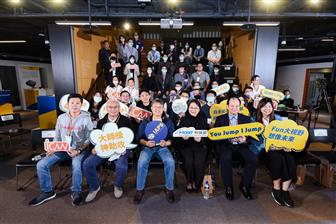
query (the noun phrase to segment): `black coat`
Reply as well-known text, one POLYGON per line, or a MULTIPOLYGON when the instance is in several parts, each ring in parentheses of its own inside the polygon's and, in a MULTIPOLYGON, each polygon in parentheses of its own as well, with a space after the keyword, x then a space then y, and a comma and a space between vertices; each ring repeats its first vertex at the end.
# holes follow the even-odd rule
POLYGON ((106 48, 103 48, 99 50, 99 60, 100 66, 104 71, 105 72, 109 72, 109 70, 111 67, 109 58, 111 53, 110 51, 105 49, 106 48))
MULTIPOLYGON (((134 133, 134 130, 132 128, 130 120, 126 117, 120 114, 119 113, 119 118, 116 123, 118 127, 118 128, 125 127, 132 129, 133 131, 134 133)), ((108 114, 106 114, 102 119, 98 121, 97 125, 97 129, 102 129, 103 125, 109 122, 108 118, 108 114)))
MULTIPOLYGON (((200 111, 196 118, 191 118, 187 111, 187 113, 185 117, 182 117, 178 126, 177 129, 184 127, 194 127, 196 131, 197 130, 208 130, 209 128, 209 126, 207 122, 207 119, 204 114, 200 111)), ((207 138, 202 138, 201 142, 197 142, 193 139, 195 138, 190 138, 187 140, 182 139, 184 138, 179 138, 183 140, 182 141, 183 145, 187 145, 204 144, 206 139, 207 138)))

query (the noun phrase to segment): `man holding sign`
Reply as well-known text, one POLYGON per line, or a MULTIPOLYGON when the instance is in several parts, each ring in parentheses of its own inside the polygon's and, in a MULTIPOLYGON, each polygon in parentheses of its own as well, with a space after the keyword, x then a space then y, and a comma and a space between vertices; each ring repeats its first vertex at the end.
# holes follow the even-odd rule
MULTIPOLYGON (((85 200, 86 203, 90 202, 95 199, 96 195, 100 190, 100 186, 97 174, 97 167, 108 159, 102 158, 97 155, 94 148, 91 155, 84 161, 83 166, 83 171, 85 175, 90 191, 85 200)), ((130 120, 126 117, 120 114, 120 105, 118 101, 111 98, 107 103, 106 107, 107 113, 104 118, 98 121, 97 129, 102 129, 106 123, 111 122, 117 124, 118 128, 124 127, 131 128, 130 120)), ((114 161, 115 165, 114 197, 118 199, 121 198, 123 194, 122 186, 128 171, 128 156, 131 151, 125 151, 118 159, 114 161)))
POLYGON ((173 134, 174 130, 174 125, 172 121, 164 115, 164 105, 163 101, 159 99, 155 99, 152 103, 151 109, 153 114, 150 118, 143 121, 140 125, 138 133, 139 143, 143 146, 139 158, 137 168, 137 172, 136 193, 134 199, 134 204, 139 204, 141 201, 144 194, 145 182, 147 177, 148 169, 149 164, 153 156, 158 156, 162 161, 164 165, 165 181, 165 190, 167 201, 171 203, 175 202, 174 189, 174 178, 175 164, 173 156, 168 148, 172 143, 173 134))
MULTIPOLYGON (((247 143, 250 137, 241 136, 237 136, 237 137, 225 140, 216 141, 216 150, 219 155, 221 168, 221 172, 224 186, 226 190, 226 198, 229 200, 233 200, 234 196, 233 191, 232 168, 232 154, 237 151, 243 158, 245 163, 244 170, 239 188, 246 199, 251 200, 252 196, 250 189, 251 183, 254 176, 258 161, 257 156, 253 152, 249 150, 247 143)), ((240 102, 239 98, 233 97, 228 99, 227 103, 228 105, 228 113, 218 117, 216 120, 214 127, 233 126, 244 124, 252 122, 251 121, 250 117, 240 114, 239 115, 240 102)))
POLYGON ((61 161, 72 160, 72 185, 71 189, 72 193, 71 196, 73 205, 79 205, 82 200, 81 196, 82 172, 82 161, 86 158, 89 153, 86 149, 89 144, 89 136, 90 132, 93 128, 93 124, 91 120, 90 113, 81 110, 83 98, 80 94, 70 94, 67 100, 68 104, 69 112, 63 114, 58 117, 55 130, 55 136, 54 141, 63 142, 67 142, 70 147, 67 151, 60 151, 56 152, 52 150, 47 151, 47 156, 45 157, 37 163, 37 173, 40 185, 41 193, 28 204, 35 206, 39 205, 56 197, 56 193, 53 190, 50 169, 52 166, 61 161))

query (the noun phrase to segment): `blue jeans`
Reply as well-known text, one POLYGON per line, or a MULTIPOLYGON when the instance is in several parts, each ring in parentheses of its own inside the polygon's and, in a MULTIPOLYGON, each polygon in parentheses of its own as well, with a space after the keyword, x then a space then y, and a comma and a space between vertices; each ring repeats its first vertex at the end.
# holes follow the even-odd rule
MULTIPOLYGON (((83 163, 83 171, 87 181, 89 188, 90 192, 97 190, 100 184, 98 179, 97 172, 96 168, 105 161, 108 159, 101 158, 96 155, 91 154, 83 163)), ((125 155, 121 155, 118 159, 114 161, 115 165, 115 181, 114 185, 117 187, 122 187, 125 178, 127 174, 128 168, 128 158, 129 152, 127 151, 125 155)))
POLYGON ((214 68, 214 63, 213 63, 209 61, 208 64, 208 69, 209 73, 208 71, 210 77, 211 76, 212 76, 214 68))
POLYGON ((89 152, 90 151, 83 151, 83 152, 75 157, 71 157, 65 152, 57 152, 50 156, 47 156, 40 160, 37 164, 37 173, 39 180, 40 188, 42 192, 51 192, 53 189, 51 176, 50 169, 52 166, 59 162, 68 160, 72 160, 72 182, 71 191, 74 192, 80 192, 82 188, 81 189, 82 181, 82 163, 84 159, 88 156, 89 152))
POLYGON ((144 147, 140 154, 137 166, 137 180, 136 189, 140 191, 144 189, 147 175, 148 171, 148 167, 151 160, 154 155, 159 157, 162 161, 164 165, 165 181, 165 187, 169 190, 173 190, 174 188, 174 179, 175 163, 173 157, 171 153, 167 147, 156 147, 152 148, 144 147))

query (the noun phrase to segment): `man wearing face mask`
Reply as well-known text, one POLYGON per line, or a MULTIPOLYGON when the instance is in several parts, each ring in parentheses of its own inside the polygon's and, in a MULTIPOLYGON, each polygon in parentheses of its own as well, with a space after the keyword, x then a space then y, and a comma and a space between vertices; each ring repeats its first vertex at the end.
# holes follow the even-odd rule
POLYGON ((173 63, 169 61, 168 60, 168 56, 165 54, 164 54, 161 61, 159 63, 159 71, 161 70, 164 65, 167 69, 167 72, 171 74, 172 75, 173 75, 175 68, 173 63))
POLYGON ((216 92, 212 90, 210 90, 206 95, 206 103, 207 104, 203 105, 201 109, 203 113, 204 113, 208 120, 208 124, 210 124, 211 119, 210 112, 210 107, 214 104, 216 103, 216 92))
POLYGON ((230 99, 232 97, 238 97, 236 98, 243 97, 243 93, 240 90, 239 84, 237 83, 233 83, 230 90, 229 95, 230 99))
POLYGON ((168 61, 172 63, 175 63, 178 59, 178 54, 175 47, 174 43, 171 43, 169 46, 169 48, 166 53, 168 57, 168 61))
POLYGON ((137 63, 139 67, 140 72, 141 70, 141 52, 142 52, 144 48, 143 42, 144 41, 140 40, 138 32, 134 32, 134 36, 133 34, 134 40, 134 45, 138 52, 138 58, 137 63))
POLYGON ((216 43, 213 43, 212 46, 211 50, 209 51, 207 55, 209 70, 209 74, 212 75, 213 73, 213 69, 214 65, 219 65, 221 58, 221 51, 217 49, 217 47, 216 43))
POLYGON ((148 52, 147 57, 148 62, 148 66, 153 67, 154 67, 154 73, 157 73, 158 67, 160 60, 160 53, 156 48, 156 44, 153 44, 151 50, 148 52))
POLYGON ((124 54, 124 58, 126 59, 125 63, 128 63, 130 58, 130 56, 134 56, 135 60, 135 64, 138 60, 138 52, 136 48, 135 49, 133 39, 129 39, 128 42, 128 43, 125 48, 123 52, 124 54))
POLYGON ((105 77, 106 85, 111 81, 111 78, 109 76, 109 71, 111 67, 109 58, 111 53, 109 45, 109 42, 106 40, 104 40, 102 44, 102 48, 99 51, 99 63, 101 68, 103 72, 105 77))
POLYGON ((196 47, 196 48, 193 55, 194 61, 195 63, 202 62, 203 62, 204 56, 204 47, 203 49, 199 43, 196 47))
POLYGON ((203 100, 205 99, 204 95, 204 91, 201 90, 201 87, 199 82, 195 82, 193 87, 193 91, 190 92, 190 99, 193 100, 191 99, 203 100))
POLYGON ((178 74, 177 72, 174 76, 174 81, 176 85, 177 82, 181 82, 182 86, 182 90, 188 89, 190 86, 189 76, 185 71, 185 67, 184 65, 180 65, 180 67, 178 69, 178 74))
MULTIPOLYGON (((187 63, 185 61, 185 57, 183 53, 179 55, 179 59, 175 64, 175 68, 177 68, 177 70, 180 66, 184 66, 185 67, 185 71, 189 74, 190 74, 191 68, 191 66, 187 63)), ((175 70, 175 73, 179 71, 175 70)))
POLYGON ((287 88, 287 90, 284 90, 283 93, 285 96, 285 97, 281 102, 280 100, 280 104, 284 104, 286 107, 287 108, 294 108, 294 101, 291 97, 290 99, 290 92, 287 88))
POLYGON ((173 87, 173 80, 172 76, 170 72, 168 72, 168 68, 166 66, 162 66, 161 69, 158 74, 158 82, 160 87, 162 88, 160 90, 163 96, 167 95, 169 90, 173 87))
POLYGON ((185 57, 184 59, 186 63, 186 64, 191 65, 192 59, 192 48, 187 41, 184 48, 183 47, 183 52, 185 57))
POLYGON ((177 95, 181 95, 180 94, 182 90, 182 83, 180 82, 176 82, 175 85, 175 90, 177 91, 177 95))

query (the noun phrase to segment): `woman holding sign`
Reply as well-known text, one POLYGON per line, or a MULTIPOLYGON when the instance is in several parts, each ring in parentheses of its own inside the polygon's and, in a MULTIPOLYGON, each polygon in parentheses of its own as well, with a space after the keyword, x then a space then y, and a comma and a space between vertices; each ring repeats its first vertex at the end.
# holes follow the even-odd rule
MULTIPOLYGON (((294 203, 289 193, 289 188, 291 183, 295 183, 297 178, 296 173, 296 163, 294 158, 290 152, 286 152, 283 150, 270 150, 267 154, 266 158, 268 166, 270 170, 273 183, 272 196, 275 202, 281 206, 294 207, 294 203)), ((266 126, 273 120, 283 120, 280 116, 274 114, 274 109, 272 105, 272 100, 268 98, 264 98, 260 100, 256 113, 256 122, 260 122, 266 126)), ((252 151, 256 151, 252 149, 260 151, 265 147, 263 138, 259 136, 259 142, 252 141, 251 147, 252 151)))
MULTIPOLYGON (((180 151, 183 158, 184 164, 184 168, 186 176, 187 182, 186 191, 190 193, 195 191, 198 192, 201 187, 204 175, 205 166, 207 151, 205 145, 205 140, 200 137, 183 137, 182 142, 183 146, 180 151)), ((188 110, 185 115, 181 120, 180 124, 178 128, 186 127, 187 128, 195 128, 195 130, 206 130, 209 128, 206 117, 201 111, 201 106, 198 100, 191 100, 188 106, 188 110)))
POLYGON ((139 127, 138 136, 140 145, 142 145, 142 150, 139 157, 137 168, 136 195, 135 193, 134 202, 135 204, 139 204, 141 201, 144 194, 144 189, 148 171, 148 167, 151 160, 153 156, 159 157, 162 161, 164 165, 165 181, 165 191, 166 197, 168 202, 171 203, 175 202, 174 189, 174 178, 175 164, 173 156, 168 148, 172 143, 173 134, 174 130, 174 126, 171 120, 165 116, 164 111, 164 105, 163 101, 159 99, 155 99, 152 103, 151 109, 152 111, 152 115, 149 119, 143 120, 139 127))

